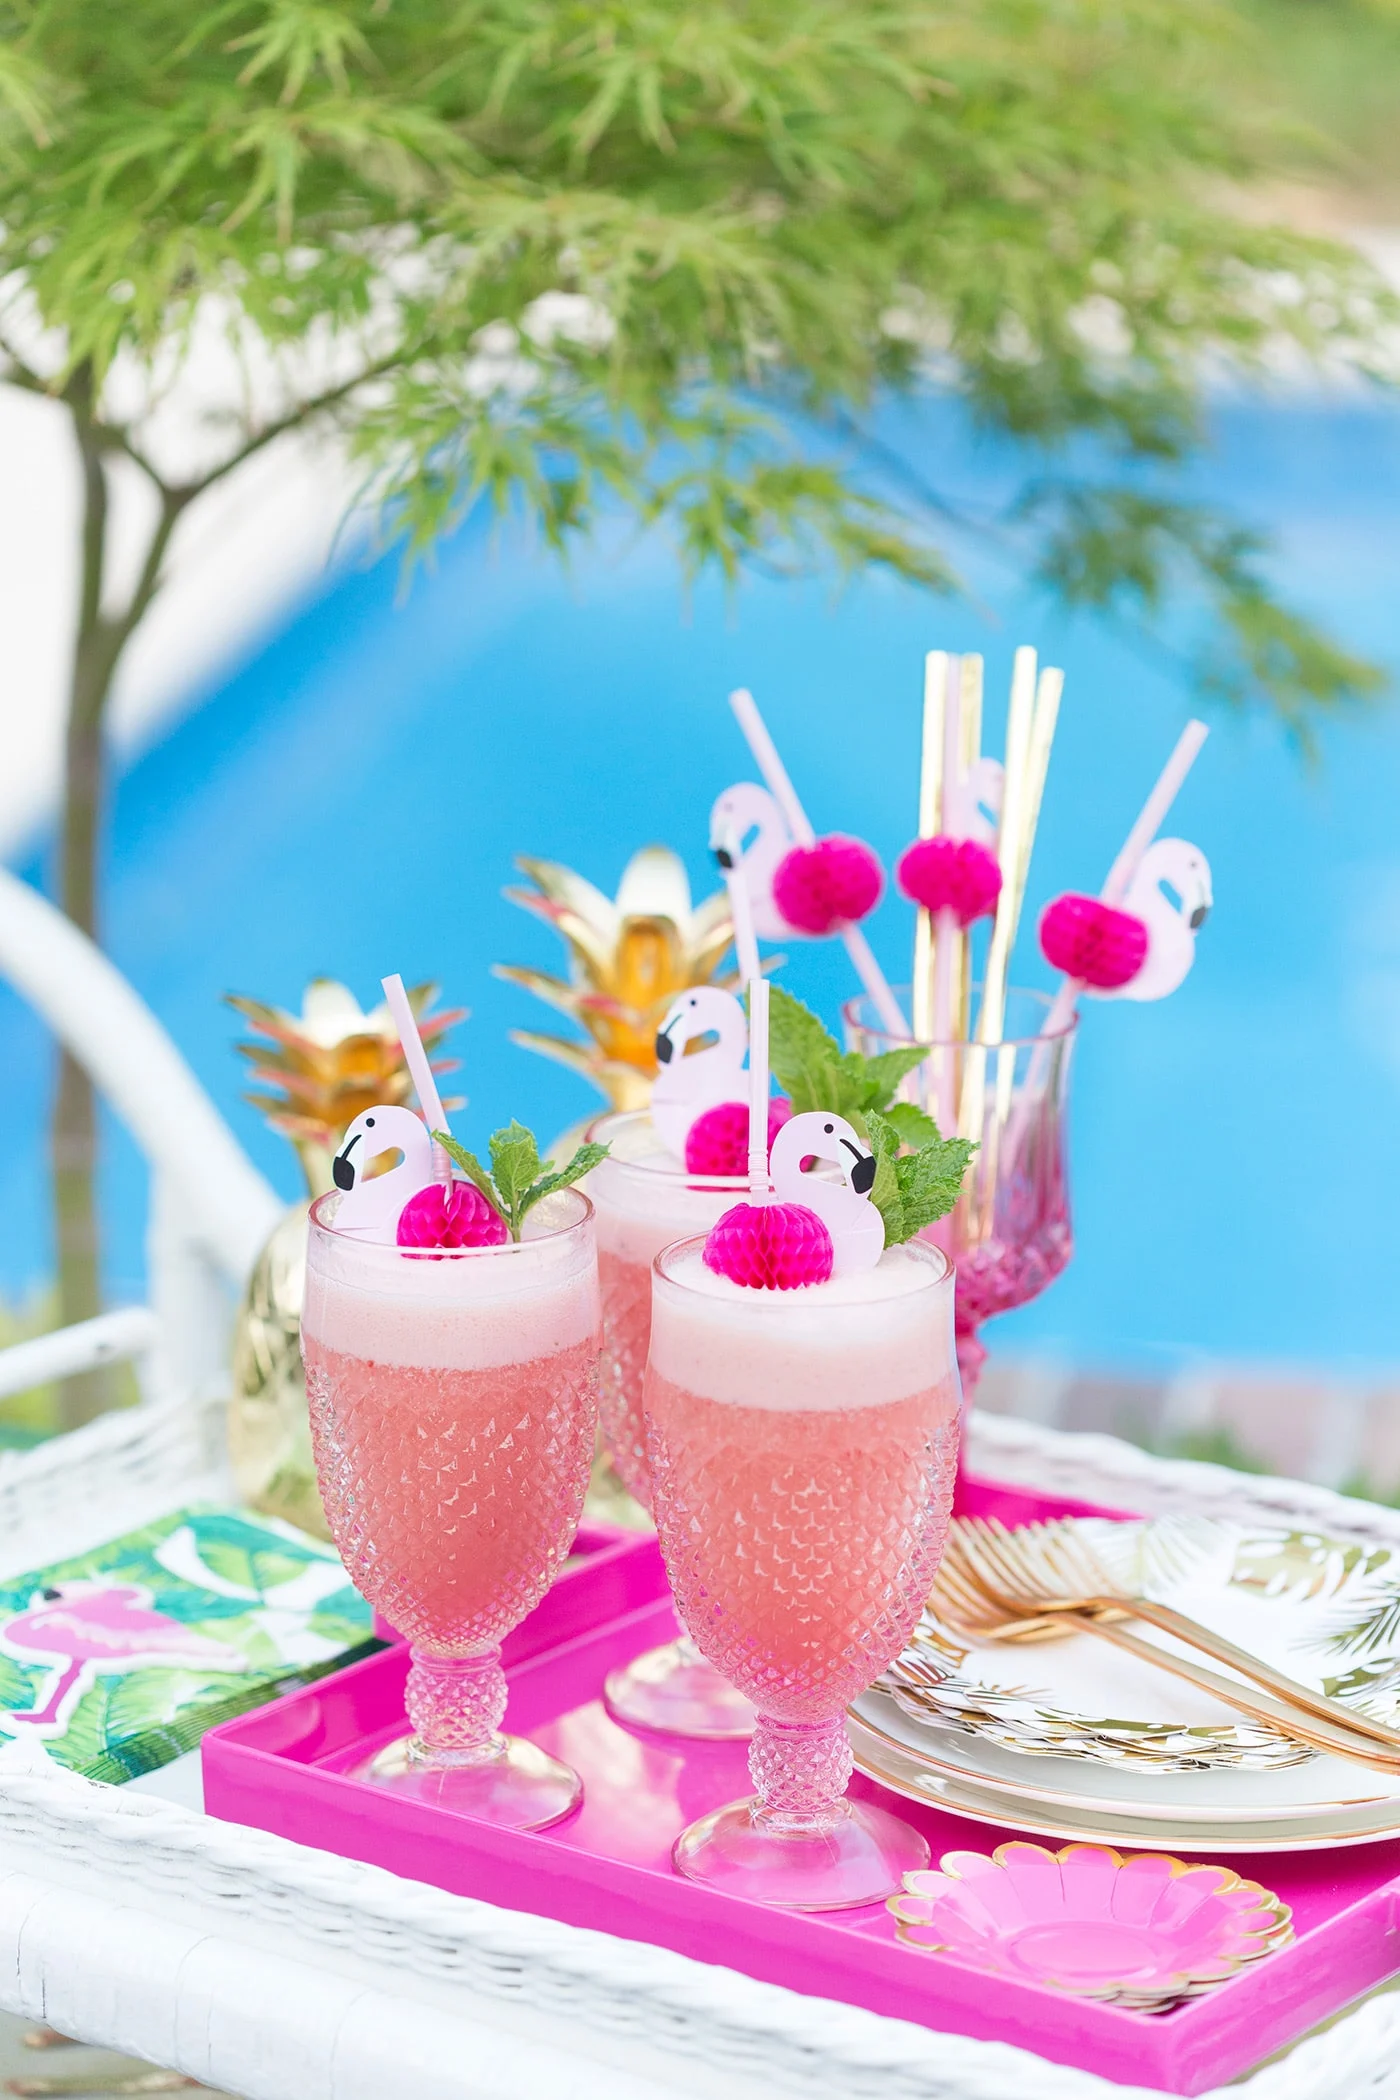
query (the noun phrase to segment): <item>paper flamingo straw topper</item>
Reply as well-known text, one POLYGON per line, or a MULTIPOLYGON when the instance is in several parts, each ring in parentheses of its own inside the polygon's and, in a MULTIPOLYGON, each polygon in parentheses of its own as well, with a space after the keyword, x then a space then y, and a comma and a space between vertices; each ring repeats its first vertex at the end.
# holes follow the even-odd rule
POLYGON ((792 1117, 769 1145, 766 1133, 769 1083, 768 1033, 769 985, 757 977, 750 982, 751 1048, 749 1075, 749 1200, 735 1205, 711 1228, 702 1257, 712 1271, 748 1288, 791 1290, 874 1267, 884 1249, 884 1218, 869 1198, 877 1164, 850 1124, 833 1112, 811 1111, 792 1117), (808 1158, 838 1167, 841 1179, 825 1180, 802 1169, 808 1158))
POLYGON ((1206 725, 1194 720, 1185 728, 1096 897, 1070 892, 1052 901, 1039 924, 1042 953, 1065 976, 1047 1023, 1047 1033, 1067 1024, 1079 990, 1100 998, 1117 997, 1143 1001, 1159 999, 1177 989, 1193 966, 1196 934, 1213 906, 1210 866, 1201 850, 1185 840, 1155 836, 1207 736, 1206 725))
POLYGON ((446 1155, 432 1140, 430 1132, 447 1130, 446 1116, 401 976, 382 979, 386 999, 426 1121, 404 1106, 380 1103, 362 1112, 348 1127, 332 1165, 333 1180, 341 1194, 333 1225, 337 1233, 375 1243, 429 1249, 500 1244, 509 1234, 505 1221, 472 1183, 453 1180, 446 1155), (373 1160, 391 1151, 399 1152, 399 1161, 385 1172, 366 1174, 373 1160))

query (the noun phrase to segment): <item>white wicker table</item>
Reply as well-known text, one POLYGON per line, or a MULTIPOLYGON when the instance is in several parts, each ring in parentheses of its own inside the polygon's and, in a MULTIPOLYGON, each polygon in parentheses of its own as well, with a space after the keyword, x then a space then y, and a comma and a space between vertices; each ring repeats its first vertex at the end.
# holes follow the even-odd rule
MULTIPOLYGON (((876 2100, 1098 2100, 1138 2093, 1003 2045, 979 2043, 759 1983, 725 1968, 462 1898, 265 1834, 218 1822, 145 1786, 116 1789, 74 1778, 26 1742, 0 1754, 0 2006, 87 2041, 145 2057, 252 2100, 666 2100, 672 2095, 747 2100, 778 2093, 876 2100)), ((107 1419, 36 1452, 0 1458, 0 1575, 98 1542, 196 1496, 228 1496, 220 1408, 157 1407, 107 1419)), ((1005 1418, 973 1417, 969 1456, 973 1470, 1005 1481, 1149 1512, 1218 1510, 1400 1545, 1400 1514, 1311 1487, 1150 1457, 1108 1438, 1064 1436, 1005 1418)), ((1400 2100, 1400 1992, 1382 1993, 1229 2091, 1252 2100, 1400 2100)), ((156 1784, 178 1793, 190 1775, 173 1770, 156 1784)))

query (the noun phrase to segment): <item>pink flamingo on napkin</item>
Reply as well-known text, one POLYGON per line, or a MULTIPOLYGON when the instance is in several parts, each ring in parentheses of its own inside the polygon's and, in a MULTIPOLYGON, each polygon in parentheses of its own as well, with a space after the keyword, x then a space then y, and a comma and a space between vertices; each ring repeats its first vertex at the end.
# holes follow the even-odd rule
POLYGON ((40 1726, 60 1724, 68 1718, 63 1708, 103 1670, 136 1664, 207 1667, 233 1674, 245 1669, 244 1658, 228 1646, 202 1636, 150 1607, 149 1593, 134 1585, 68 1585, 41 1590, 28 1610, 0 1625, 0 1641, 11 1649, 27 1650, 52 1666, 59 1657, 66 1661, 43 1709, 8 1713, 6 1720, 40 1726))

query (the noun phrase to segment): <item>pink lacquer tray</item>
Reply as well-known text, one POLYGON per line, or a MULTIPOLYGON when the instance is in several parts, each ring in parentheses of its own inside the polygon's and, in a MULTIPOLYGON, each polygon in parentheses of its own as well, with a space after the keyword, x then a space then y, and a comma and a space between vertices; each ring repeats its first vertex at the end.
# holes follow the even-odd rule
MULTIPOLYGON (((585 1777, 585 1801, 574 1817, 540 1834, 512 1833, 369 1788, 345 1772, 402 1730, 407 1653, 401 1644, 214 1730, 202 1743, 207 1810, 473 1898, 668 1947, 794 1989, 947 2031, 1016 2044, 1112 2080, 1189 2096, 1228 2082, 1400 1968, 1400 1842, 1250 1860, 1248 1873, 1293 1908, 1297 1941, 1169 2014, 1142 2014, 983 1974, 897 1941, 894 1920, 881 1905, 826 1916, 781 1913, 683 1881, 669 1865, 672 1840, 691 1819, 749 1790, 743 1745, 701 1745, 628 1732, 608 1718, 599 1695, 606 1672, 676 1632, 658 1548, 652 1538, 581 1534, 579 1559, 505 1645, 512 1694, 507 1724, 571 1762, 585 1777)), ((955 1849, 987 1851, 1013 1834, 893 1798, 887 1804, 926 1833, 934 1858, 955 1849)), ((1089 1508, 967 1480, 959 1507, 1016 1522, 1089 1508)), ((883 1790, 857 1773, 851 1790, 878 1800, 883 1790)))

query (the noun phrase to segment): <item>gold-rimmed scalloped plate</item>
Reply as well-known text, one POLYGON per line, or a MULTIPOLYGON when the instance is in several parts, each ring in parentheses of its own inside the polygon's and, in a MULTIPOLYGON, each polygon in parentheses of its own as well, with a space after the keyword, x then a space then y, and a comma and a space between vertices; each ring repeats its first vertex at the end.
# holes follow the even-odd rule
POLYGON ((1240 1854, 1333 1849, 1400 1838, 1400 1793, 1390 1797, 1276 1811, 1267 1802, 1239 1803, 1228 1812, 1197 1814, 1188 1807, 1158 1805, 1024 1786, 946 1762, 925 1748, 912 1748, 886 1725, 900 1719, 891 1701, 877 1693, 864 1695, 849 1712, 847 1725, 858 1769, 897 1795, 977 1822, 1067 1840, 1093 1840, 1154 1850, 1240 1854))
MULTIPOLYGON (((1083 1633, 1032 1645, 971 1641, 940 1623, 930 1607, 906 1650, 881 1680, 912 1722, 946 1737, 951 1731, 1022 1758, 1075 1760, 1150 1777, 1235 1771, 1283 1775, 1290 1768, 1335 1763, 1237 1714, 1208 1695, 1083 1633)), ((1203 1517, 1151 1520, 1078 1520, 1089 1544, 1124 1587, 1166 1602, 1303 1681, 1388 1720, 1400 1719, 1400 1555, 1295 1530, 1272 1531, 1203 1517)), ((1170 1650, 1171 1638, 1140 1625, 1141 1636, 1170 1650)))

